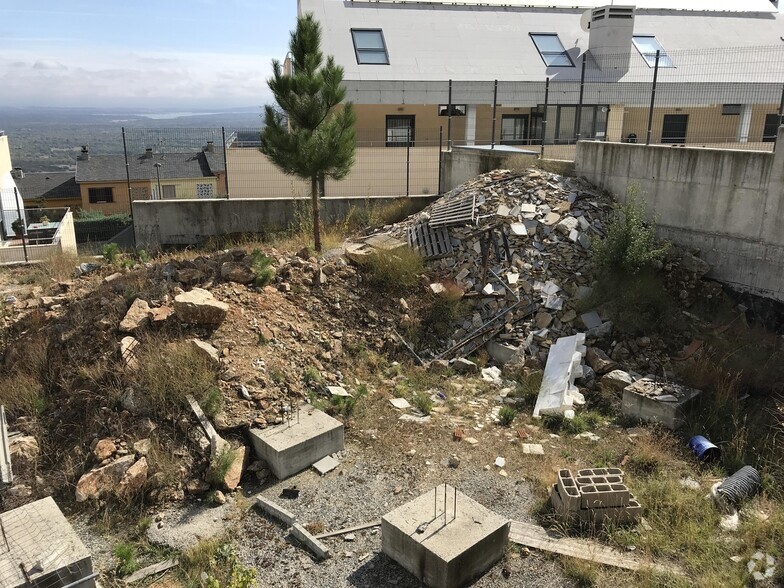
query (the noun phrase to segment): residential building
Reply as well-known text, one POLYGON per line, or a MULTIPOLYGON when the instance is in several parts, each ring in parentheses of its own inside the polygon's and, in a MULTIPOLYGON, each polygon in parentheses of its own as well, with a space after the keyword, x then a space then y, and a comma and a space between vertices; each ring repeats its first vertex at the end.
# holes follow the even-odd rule
POLYGON ((226 176, 222 149, 216 149, 210 141, 207 146, 197 152, 156 153, 152 148, 147 148, 142 155, 129 155, 127 169, 124 155, 97 155, 90 153, 88 147, 83 147, 77 159, 76 181, 80 190, 81 208, 85 210, 97 210, 110 214, 130 211, 130 200, 188 198, 212 198, 227 195, 226 176))
POLYGON ((11 161, 9 142, 8 137, 4 131, 0 131, 0 223, 2 227, 0 231, 0 240, 4 240, 14 235, 12 223, 20 217, 24 218, 24 204, 14 177, 13 168, 11 161))
POLYGON ((62 207, 77 208, 81 207, 81 193, 73 172, 46 172, 26 173, 18 168, 12 172, 26 208, 43 208, 62 207))
POLYGON ((646 136, 655 56, 659 51, 657 100, 652 122, 652 142, 723 144, 764 143, 774 140, 782 85, 784 17, 769 0, 638 0, 634 5, 612 5, 606 0, 394 0, 298 0, 298 14, 313 12, 323 29, 322 50, 344 68, 348 99, 355 104, 360 141, 365 129, 383 129, 385 147, 405 146, 409 140, 417 144, 423 134, 431 140, 436 129, 450 127, 451 144, 505 143, 509 145, 574 143, 577 138, 593 138, 613 141, 642 139, 646 136), (549 108, 544 112, 546 79, 550 80, 549 108), (584 56, 588 73, 580 85, 584 56))

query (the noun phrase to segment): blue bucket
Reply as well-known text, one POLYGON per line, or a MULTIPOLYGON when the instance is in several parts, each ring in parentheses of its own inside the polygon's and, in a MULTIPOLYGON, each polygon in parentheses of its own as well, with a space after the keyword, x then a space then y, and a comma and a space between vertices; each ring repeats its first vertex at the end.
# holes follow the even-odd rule
POLYGON ((704 463, 719 460, 722 451, 719 448, 704 437, 699 435, 691 438, 687 446, 692 450, 699 461, 704 463))

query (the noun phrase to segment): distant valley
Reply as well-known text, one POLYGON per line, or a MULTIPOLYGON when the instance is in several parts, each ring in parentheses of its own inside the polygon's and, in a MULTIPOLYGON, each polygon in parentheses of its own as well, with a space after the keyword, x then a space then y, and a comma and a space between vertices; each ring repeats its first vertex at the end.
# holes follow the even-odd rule
POLYGON ((210 138, 219 143, 221 136, 221 127, 225 127, 227 134, 239 129, 259 129, 262 125, 262 106, 238 109, 214 110, 199 112, 178 112, 170 110, 71 108, 14 108, 0 107, 0 127, 9 137, 13 165, 27 172, 49 172, 75 169, 75 159, 82 145, 88 145, 91 153, 110 154, 123 152, 122 127, 126 128, 128 152, 141 152, 147 146, 162 150, 188 149, 197 148, 210 138))

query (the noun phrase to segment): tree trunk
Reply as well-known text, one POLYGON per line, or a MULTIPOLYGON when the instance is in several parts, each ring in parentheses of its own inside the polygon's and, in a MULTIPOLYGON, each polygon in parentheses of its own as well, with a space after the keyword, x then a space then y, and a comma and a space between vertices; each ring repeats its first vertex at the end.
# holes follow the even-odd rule
POLYGON ((311 197, 312 203, 313 225, 314 247, 316 252, 320 253, 322 249, 321 245, 320 226, 320 208, 318 184, 318 177, 314 174, 311 179, 311 197))

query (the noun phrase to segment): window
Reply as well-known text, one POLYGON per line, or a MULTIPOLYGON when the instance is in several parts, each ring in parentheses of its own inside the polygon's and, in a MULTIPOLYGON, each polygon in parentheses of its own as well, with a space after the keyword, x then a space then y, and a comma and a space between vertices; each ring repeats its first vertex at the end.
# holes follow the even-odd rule
POLYGON ((527 143, 528 135, 528 115, 502 115, 500 143, 508 145, 519 145, 527 143))
POLYGON ((684 144, 686 141, 688 125, 688 115, 674 114, 665 114, 663 117, 663 123, 661 139, 661 143, 672 144, 684 144))
POLYGON ((393 147, 400 146, 404 147, 408 144, 413 145, 415 132, 415 115, 387 115, 386 120, 386 147, 393 147))
POLYGON ((163 195, 163 199, 176 199, 176 185, 162 185, 163 195))
POLYGON ((89 203, 109 203, 113 202, 113 187, 105 187, 103 188, 88 188, 89 203))
MULTIPOLYGON (((467 104, 451 104, 451 116, 466 116, 467 108, 467 104)), ((438 107, 438 116, 449 116, 450 114, 449 109, 450 111, 449 105, 445 104, 440 104, 438 107)))
POLYGON ((742 104, 723 104, 722 109, 722 115, 740 115, 742 110, 742 104))
POLYGON ((659 67, 671 68, 675 67, 673 63, 666 53, 662 46, 654 36, 638 36, 636 34, 633 38, 633 43, 647 63, 651 67, 655 67, 656 57, 656 52, 659 51, 659 67))
POLYGON ((549 67, 573 67, 574 65, 570 57, 564 48, 557 34, 550 33, 544 34, 531 33, 530 35, 545 64, 549 67))
POLYGON ((381 29, 351 29, 357 62, 359 64, 377 64, 388 65, 389 61, 388 54, 381 29))
POLYGON ((775 142, 777 137, 778 130, 780 122, 780 118, 779 114, 774 113, 772 114, 767 114, 764 121, 762 142, 775 142))

